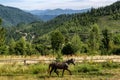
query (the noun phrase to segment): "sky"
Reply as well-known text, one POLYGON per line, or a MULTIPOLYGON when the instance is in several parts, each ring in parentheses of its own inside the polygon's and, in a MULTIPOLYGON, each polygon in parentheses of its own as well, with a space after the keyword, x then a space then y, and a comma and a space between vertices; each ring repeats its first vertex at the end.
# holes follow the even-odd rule
POLYGON ((73 9, 77 10, 89 8, 93 7, 96 8, 104 6, 109 5, 117 1, 118 0, 0 0, 0 4, 7 6, 15 7, 25 10, 38 10, 53 9, 59 8, 64 9, 73 9))

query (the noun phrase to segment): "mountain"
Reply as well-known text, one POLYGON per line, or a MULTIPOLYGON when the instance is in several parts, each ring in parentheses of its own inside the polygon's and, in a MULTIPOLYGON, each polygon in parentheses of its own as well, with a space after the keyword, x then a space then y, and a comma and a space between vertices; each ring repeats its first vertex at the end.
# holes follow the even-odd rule
POLYGON ((5 26, 12 26, 17 25, 17 24, 22 22, 27 23, 28 23, 39 20, 37 17, 27 12, 25 12, 17 8, 11 7, 0 5, 0 18, 2 18, 3 24, 5 26))
POLYGON ((70 14, 79 13, 83 13, 89 11, 90 9, 77 10, 67 9, 61 9, 57 8, 59 9, 49 10, 51 9, 43 10, 35 10, 29 11, 31 14, 39 16, 42 20, 47 21, 52 19, 59 15, 64 14, 70 14))
POLYGON ((44 10, 36 10, 28 11, 31 13, 35 15, 56 15, 67 14, 80 13, 86 12, 91 9, 76 10, 68 9, 58 9, 60 8, 51 10, 50 9, 44 10))

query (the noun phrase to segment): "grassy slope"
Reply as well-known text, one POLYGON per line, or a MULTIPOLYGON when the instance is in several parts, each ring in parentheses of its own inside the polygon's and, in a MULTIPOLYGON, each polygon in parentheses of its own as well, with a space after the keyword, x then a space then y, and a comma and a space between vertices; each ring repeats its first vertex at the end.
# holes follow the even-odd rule
POLYGON ((97 23, 100 27, 100 29, 104 29, 106 27, 113 31, 119 31, 120 29, 120 20, 110 20, 110 17, 108 16, 102 16, 104 17, 99 17, 98 23, 97 23))

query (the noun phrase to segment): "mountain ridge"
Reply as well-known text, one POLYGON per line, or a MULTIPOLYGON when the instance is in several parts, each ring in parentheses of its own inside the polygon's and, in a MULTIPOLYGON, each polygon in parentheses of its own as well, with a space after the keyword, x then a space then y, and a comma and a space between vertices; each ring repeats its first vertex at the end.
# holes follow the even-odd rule
POLYGON ((36 16, 31 14, 31 13, 26 12, 20 9, 14 7, 6 6, 0 4, 0 18, 2 18, 3 23, 1 23, 5 26, 13 26, 17 25, 17 24, 22 22, 27 23, 28 23, 39 20, 36 16))
POLYGON ((53 9, 40 10, 37 10, 27 11, 35 15, 56 15, 67 14, 80 13, 86 12, 91 9, 84 9, 78 10, 68 9, 64 9, 59 8, 55 9, 51 10, 53 9))
POLYGON ((62 9, 59 8, 55 9, 51 10, 53 9, 40 10, 37 10, 27 11, 34 15, 36 15, 41 19, 44 21, 47 21, 52 19, 60 15, 65 14, 69 14, 82 13, 89 11, 91 10, 89 9, 76 10, 70 9, 62 9))

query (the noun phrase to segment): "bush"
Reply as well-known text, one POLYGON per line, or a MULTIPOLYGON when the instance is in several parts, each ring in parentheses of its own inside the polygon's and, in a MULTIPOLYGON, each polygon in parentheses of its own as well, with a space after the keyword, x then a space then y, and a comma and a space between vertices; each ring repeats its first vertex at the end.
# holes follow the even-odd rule
POLYGON ((120 66, 118 63, 113 63, 112 61, 108 61, 106 62, 105 62, 101 64, 103 68, 119 68, 120 66))
POLYGON ((62 53, 66 55, 73 54, 75 53, 75 51, 72 45, 70 44, 68 44, 64 46, 62 50, 62 53))
POLYGON ((120 55, 120 48, 118 47, 119 48, 115 48, 112 50, 112 54, 116 55, 120 55))
POLYGON ((6 45, 2 46, 0 46, 0 55, 5 54, 9 53, 8 52, 8 49, 6 45))
POLYGON ((81 47, 81 52, 84 53, 88 53, 89 49, 88 50, 88 46, 89 45, 85 44, 81 47))
POLYGON ((45 55, 45 46, 44 46, 40 44, 38 45, 36 45, 35 48, 40 54, 41 52, 41 55, 45 55))
POLYGON ((34 63, 32 66, 31 64, 28 68, 29 70, 27 71, 33 74, 44 73, 46 73, 46 71, 48 67, 49 66, 47 66, 44 64, 37 64, 35 65, 34 63))
POLYGON ((100 72, 100 67, 99 67, 95 65, 91 65, 86 63, 87 64, 83 64, 76 67, 76 69, 78 73, 82 72, 86 73, 95 72, 100 72))

